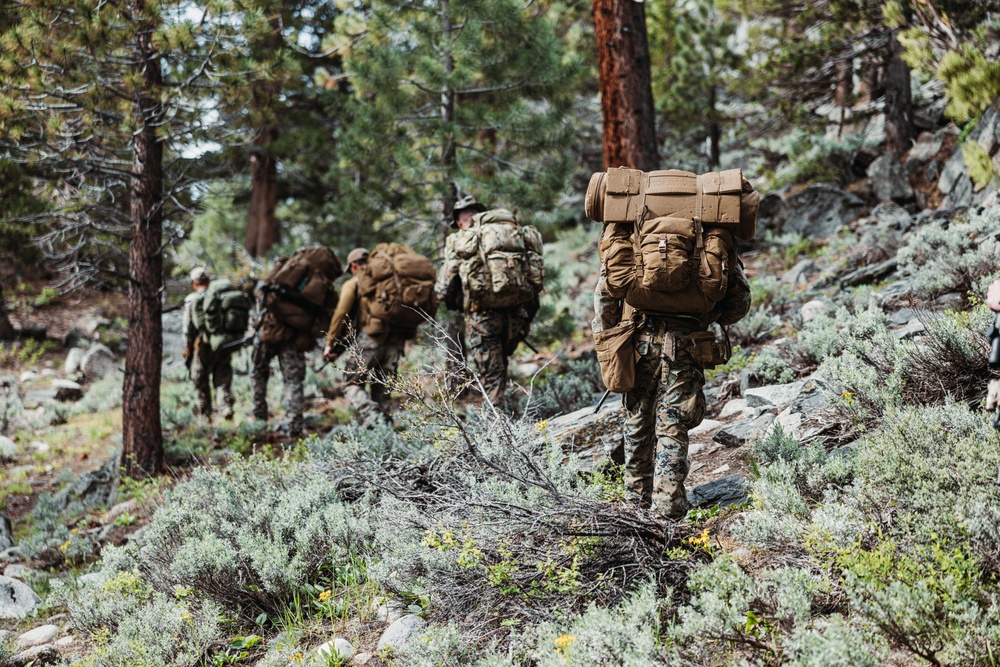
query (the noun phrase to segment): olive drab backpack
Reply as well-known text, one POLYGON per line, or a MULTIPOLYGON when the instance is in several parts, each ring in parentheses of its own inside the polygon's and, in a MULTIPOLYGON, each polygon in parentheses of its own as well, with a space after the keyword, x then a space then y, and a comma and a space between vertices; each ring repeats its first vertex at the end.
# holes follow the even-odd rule
POLYGON ((637 310, 664 313, 704 315, 710 313, 727 293, 730 273, 738 260, 735 238, 750 240, 754 236, 759 195, 738 170, 698 175, 674 170, 648 173, 629 169, 610 169, 592 176, 586 199, 587 217, 607 224, 599 248, 601 270, 609 293, 637 310))
POLYGON ((217 351, 223 346, 241 339, 245 336, 249 324, 253 301, 249 295, 232 285, 230 281, 223 279, 218 279, 211 282, 203 292, 199 293, 192 306, 191 313, 192 321, 204 340, 208 343, 213 351, 217 351))
POLYGON ((369 335, 376 336, 390 330, 401 334, 408 338, 414 336, 419 325, 432 318, 437 306, 434 290, 436 269, 431 261, 404 245, 396 243, 380 243, 371 251, 363 270, 357 276, 358 292, 364 302, 368 320, 361 325, 369 335))
POLYGON ((263 296, 264 315, 261 322, 260 335, 262 342, 275 344, 294 343, 299 350, 307 350, 311 348, 329 321, 336 304, 337 293, 333 285, 335 280, 343 274, 342 265, 332 251, 324 247, 301 248, 289 257, 280 258, 264 279, 263 296))
POLYGON ((540 233, 533 226, 521 226, 512 212, 505 209, 495 209, 478 213, 473 219, 472 227, 449 236, 449 242, 460 262, 459 274, 468 304, 483 308, 506 308, 521 305, 534 300, 544 287, 543 245, 540 233))

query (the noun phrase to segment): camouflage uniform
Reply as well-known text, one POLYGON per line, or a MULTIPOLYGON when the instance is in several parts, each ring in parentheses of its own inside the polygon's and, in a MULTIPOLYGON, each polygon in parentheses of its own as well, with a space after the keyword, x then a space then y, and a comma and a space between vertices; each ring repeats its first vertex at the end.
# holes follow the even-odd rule
POLYGON ((197 392, 200 413, 210 420, 213 410, 212 389, 213 384, 223 404, 222 415, 226 420, 233 416, 234 398, 232 392, 232 378, 231 351, 213 351, 194 325, 192 313, 194 302, 201 298, 203 292, 197 291, 186 297, 184 306, 182 327, 186 337, 186 352, 190 357, 191 376, 197 392))
MULTIPOLYGON (((750 307, 750 289, 739 261, 731 273, 726 295, 713 312, 705 317, 635 313, 639 322, 635 339, 637 356, 635 387, 623 396, 626 418, 624 432, 626 498, 644 507, 652 507, 668 518, 682 518, 689 508, 684 484, 688 471, 688 430, 702 422, 705 413, 704 369, 692 355, 687 334, 703 330, 708 322, 731 324, 743 317, 750 307)), ((594 331, 598 332, 616 325, 623 315, 622 301, 609 296, 602 277, 596 288, 594 331)))
POLYGON ((350 350, 345 377, 345 397, 354 410, 356 419, 363 424, 369 424, 380 418, 391 421, 391 393, 383 381, 396 376, 399 361, 403 353, 406 337, 400 333, 389 330, 378 336, 371 335, 363 329, 367 318, 363 302, 358 296, 356 278, 352 277, 343 285, 337 308, 332 318, 327 335, 327 345, 339 353, 346 349, 350 350), (347 347, 351 332, 354 332, 353 346, 347 347), (366 384, 370 386, 370 395, 365 389, 366 384))
POLYGON ((289 435, 300 435, 303 426, 304 398, 304 384, 306 373, 305 353, 293 343, 274 344, 261 342, 258 337, 255 341, 251 357, 252 368, 250 377, 253 395, 253 413, 256 419, 264 421, 268 420, 267 387, 271 372, 270 365, 273 358, 278 357, 284 384, 284 403, 289 435))
MULTIPOLYGON (((503 406, 509 358, 519 344, 527 338, 531 323, 538 308, 537 296, 529 303, 509 308, 497 309, 480 308, 462 295, 463 287, 459 279, 461 262, 455 252, 454 243, 446 243, 444 262, 439 271, 435 288, 437 299, 452 308, 462 303, 465 331, 462 343, 469 366, 478 377, 491 403, 496 406, 503 406)), ((455 239, 453 234, 448 241, 455 239)))

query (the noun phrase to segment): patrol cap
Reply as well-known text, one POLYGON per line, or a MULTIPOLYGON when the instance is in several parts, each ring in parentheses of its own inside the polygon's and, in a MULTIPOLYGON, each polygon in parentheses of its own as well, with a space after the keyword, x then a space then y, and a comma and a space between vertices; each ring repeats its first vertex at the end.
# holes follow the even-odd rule
POLYGON ((348 270, 351 263, 357 262, 359 263, 368 261, 369 252, 366 248, 358 247, 350 251, 347 257, 348 270))
POLYGON ((202 282, 208 278, 208 274, 207 270, 203 267, 196 267, 189 273, 191 282, 202 282))

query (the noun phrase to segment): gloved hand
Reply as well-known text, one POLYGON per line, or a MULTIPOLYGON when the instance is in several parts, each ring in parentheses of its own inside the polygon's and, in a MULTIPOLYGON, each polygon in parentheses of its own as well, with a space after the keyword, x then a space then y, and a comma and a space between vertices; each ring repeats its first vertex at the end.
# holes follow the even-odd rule
POLYGON ((993 412, 1000 404, 1000 379, 993 379, 989 381, 986 405, 986 409, 993 412))

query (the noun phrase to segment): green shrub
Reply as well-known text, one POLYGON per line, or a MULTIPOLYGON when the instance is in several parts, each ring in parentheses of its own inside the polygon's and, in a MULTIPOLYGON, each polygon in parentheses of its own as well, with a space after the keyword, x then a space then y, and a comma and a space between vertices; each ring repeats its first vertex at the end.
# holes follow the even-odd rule
POLYGON ((996 231, 1000 226, 1000 207, 993 206, 968 214, 967 219, 956 219, 947 225, 929 224, 921 227, 908 237, 906 243, 897 254, 900 269, 910 275, 914 291, 919 295, 932 296, 949 291, 973 292, 984 295, 988 285, 1000 271, 1000 242, 996 237, 996 231))
POLYGON ((81 563, 96 551, 97 545, 90 535, 67 527, 64 523, 81 514, 71 506, 65 511, 51 494, 43 493, 38 496, 36 504, 31 514, 32 522, 32 532, 19 545, 27 559, 38 560, 53 565, 67 563, 81 563))
POLYGON ((745 370, 753 380, 755 385, 765 385, 779 383, 787 383, 795 380, 797 374, 790 361, 784 358, 778 347, 772 345, 760 349, 752 358, 745 370))
POLYGON ((136 571, 120 571, 77 591, 66 588, 58 592, 69 608, 74 627, 89 636, 91 651, 80 660, 72 663, 75 667, 127 667, 140 664, 149 667, 193 667, 200 665, 209 646, 221 637, 219 608, 213 604, 157 591, 136 571))
POLYGON ((590 357, 570 361, 565 368, 542 374, 525 385, 522 391, 510 390, 508 397, 508 403, 514 414, 523 415, 528 421, 536 421, 571 412, 593 404, 595 393, 603 391, 604 387, 600 374, 600 368, 595 359, 590 357))

